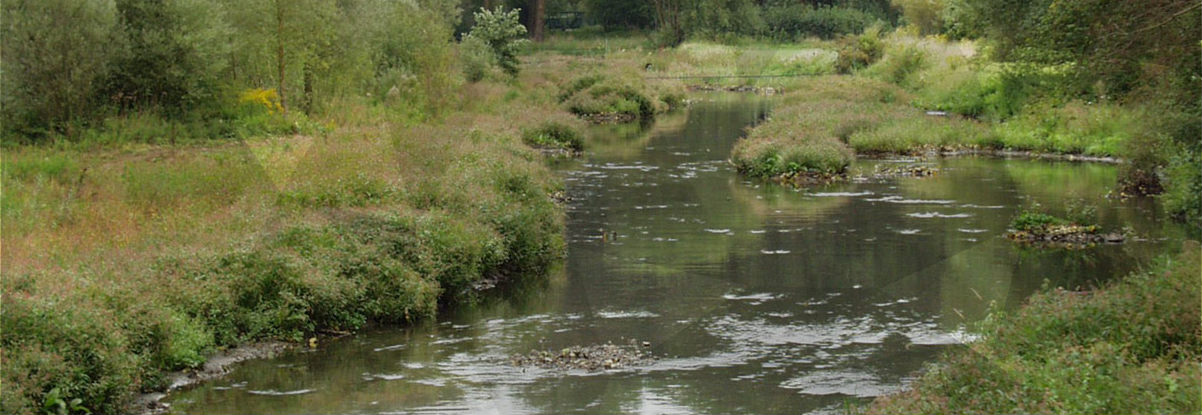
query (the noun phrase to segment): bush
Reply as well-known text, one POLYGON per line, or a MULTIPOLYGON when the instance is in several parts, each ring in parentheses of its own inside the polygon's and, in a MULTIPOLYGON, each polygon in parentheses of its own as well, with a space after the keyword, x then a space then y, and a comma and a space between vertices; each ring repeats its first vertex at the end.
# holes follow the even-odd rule
POLYGON ((923 35, 932 35, 941 33, 944 25, 943 18, 943 12, 945 8, 944 0, 890 0, 894 5, 902 10, 906 23, 916 26, 923 35))
POLYGON ((202 1, 172 1, 120 0, 115 3, 120 16, 120 33, 128 50, 114 51, 112 75, 109 80, 107 95, 120 97, 120 107, 155 108, 173 115, 180 115, 200 109, 212 112, 217 107, 220 96, 220 73, 226 69, 230 50, 229 43, 231 31, 217 3, 202 1))
POLYGON ((520 47, 528 42, 524 37, 527 29, 519 22, 519 10, 515 9, 506 12, 499 5, 496 10, 491 11, 483 8, 479 11, 474 13, 475 24, 468 35, 479 39, 491 48, 497 63, 503 71, 512 76, 516 76, 519 71, 517 53, 520 47))
POLYGON ((1160 170, 1166 163, 1164 155, 1163 143, 1167 141, 1150 132, 1136 132, 1122 143, 1121 149, 1126 161, 1119 168, 1118 186, 1121 192, 1128 195, 1143 196, 1160 194, 1163 190, 1160 178, 1160 170))
POLYGON ((654 118, 656 114, 670 109, 681 102, 680 95, 667 91, 658 94, 652 90, 640 79, 621 79, 596 75, 592 75, 576 79, 564 85, 558 97, 572 114, 595 121, 623 121, 648 120, 654 118))
POLYGON ((1009 226, 1013 229, 1019 231, 1034 232, 1039 231, 1049 226, 1067 224, 1066 220, 1043 213, 1026 211, 1021 213, 1013 220, 1009 226))
POLYGON ((65 131, 69 123, 93 118, 96 114, 93 101, 111 68, 109 54, 121 51, 122 44, 115 31, 118 22, 116 9, 112 1, 32 0, 5 0, 0 5, 5 21, 0 30, 0 40, 5 56, 0 63, 0 81, 4 86, 0 98, 4 129, 18 131, 26 135, 41 135, 52 130, 65 131))
POLYGON ((873 25, 858 35, 846 35, 840 38, 838 45, 838 57, 836 63, 836 69, 838 73, 847 74, 866 68, 877 61, 883 53, 884 47, 881 37, 882 25, 873 25))
POLYGON ((1163 196, 1165 209, 1171 214, 1194 227, 1196 231, 1202 229, 1202 167, 1202 144, 1196 144, 1191 147, 1183 146, 1170 158, 1167 169, 1165 188, 1166 192, 1163 196))
POLYGON ((13 292, 6 290, 0 321, 4 334, 2 342, 5 363, 0 369, 4 374, 5 389, 14 388, 0 404, 0 413, 27 413, 28 409, 44 407, 47 392, 56 388, 63 400, 80 399, 82 404, 96 412, 107 413, 122 413, 128 398, 139 389, 138 374, 139 358, 128 352, 130 345, 117 326, 118 316, 108 313, 101 313, 92 300, 79 296, 63 298, 58 302, 46 302, 31 298, 28 292, 13 292))
POLYGON ((559 149, 563 149, 578 152, 582 150, 583 146, 580 133, 574 128, 564 123, 551 121, 534 128, 524 129, 522 135, 523 141, 529 145, 536 147, 559 149))
POLYGON ((902 43, 894 46, 875 64, 869 68, 869 75, 888 82, 907 88, 916 86, 913 77, 927 66, 927 53, 917 45, 902 43))
POLYGON ((460 56, 466 79, 471 82, 477 82, 484 79, 492 69, 498 65, 496 54, 491 49, 487 43, 480 39, 470 35, 465 35, 459 44, 460 56))
POLYGON ((820 6, 816 7, 799 4, 794 5, 770 7, 765 10, 763 15, 768 35, 775 39, 785 41, 794 41, 813 36, 825 39, 831 39, 844 35, 852 35, 860 33, 875 23, 879 21, 876 17, 866 12, 854 8, 820 6))

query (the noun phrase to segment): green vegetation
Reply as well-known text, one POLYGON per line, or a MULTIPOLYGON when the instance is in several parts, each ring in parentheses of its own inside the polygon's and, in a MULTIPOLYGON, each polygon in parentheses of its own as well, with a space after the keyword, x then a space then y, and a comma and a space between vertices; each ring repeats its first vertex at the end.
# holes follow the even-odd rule
POLYGON ((117 0, 78 5, 74 2, 6 0, 2 3, 6 19, 1 37, 6 58, 1 62, 3 143, 66 143, 108 146, 120 143, 203 140, 250 137, 261 132, 282 133, 280 126, 307 126, 308 119, 335 110, 334 103, 351 99, 387 104, 398 117, 423 118, 439 114, 456 85, 455 47, 449 23, 458 11, 438 1, 403 2, 360 0, 343 2, 258 0, 249 2, 220 0, 174 1, 117 0), (245 96, 271 90, 270 114, 245 110, 245 96))
POLYGON ((1033 212, 1023 212, 1012 221, 1010 228, 1020 231, 1038 231, 1052 225, 1065 225, 1069 223, 1068 221, 1045 213, 1033 212))
MULTIPOLYGON (((559 187, 533 147, 581 151, 580 121, 644 121, 684 104, 683 88, 752 86, 783 93, 771 118, 738 143, 731 158, 742 172, 759 177, 837 179, 858 154, 1015 150, 1125 158, 1120 186, 1125 196, 1163 192, 1164 206, 1176 217, 1202 227, 1201 58, 1197 5, 1180 1, 1130 2, 835 0, 813 5, 781 0, 506 1, 470 14, 449 1, 185 0, 0 0, 4 23, 0 31, 0 114, 3 301, 0 317, 0 413, 123 413, 133 393, 162 388, 165 371, 197 366, 214 350, 260 339, 299 340, 319 333, 425 319, 444 305, 470 300, 498 280, 540 274, 562 251, 560 210, 550 199, 559 187), (586 28, 526 47, 525 33, 541 34, 544 9, 584 8, 603 28, 586 28), (635 30, 617 39, 605 29, 635 30)), ((1169 276, 1144 275, 1088 297, 1043 295, 1006 325, 989 326, 979 350, 926 377, 904 409, 954 412, 1196 410, 1197 366, 1196 306, 1197 249, 1164 268, 1169 276), (1042 340, 1047 333, 1068 333, 1062 344, 1042 340)), ((1035 215, 1021 217, 1015 227, 1045 226, 1055 221, 1035 215)))
POLYGON ((582 118, 596 123, 609 122, 627 122, 639 120, 651 120, 659 113, 665 112, 679 106, 683 99, 681 94, 652 88, 641 79, 631 76, 620 77, 601 75, 588 75, 564 84, 558 97, 568 111, 582 118))
MULTIPOLYGON (((300 340, 319 332, 356 330, 367 324, 408 322, 431 316, 442 302, 470 301, 481 287, 498 279, 536 275, 562 253, 560 211, 548 196, 559 188, 535 154, 522 147, 513 128, 490 134, 442 126, 389 134, 377 129, 339 131, 326 137, 298 137, 249 142, 247 147, 203 149, 170 156, 98 155, 23 149, 5 154, 4 188, 5 262, 3 329, 3 412, 30 412, 51 400, 47 392, 55 388, 66 403, 76 399, 96 413, 122 412, 132 393, 162 387, 162 371, 199 365, 210 350, 262 339, 300 340)), ((498 120, 473 118, 473 125, 500 125, 498 120)))
MULTIPOLYGON (((558 186, 533 152, 521 146, 515 127, 502 127, 497 134, 433 126, 393 133, 368 127, 338 131, 328 136, 255 140, 243 146, 188 150, 174 155, 86 154, 27 148, 5 154, 4 188, 5 258, 3 344, 3 412, 28 412, 48 401, 47 392, 55 388, 66 402, 81 399, 83 407, 102 413, 120 412, 132 393, 162 387, 162 371, 198 365, 211 350, 265 338, 297 341, 318 332, 356 330, 367 324, 406 322, 432 316, 440 302, 472 301, 479 286, 489 286, 497 279, 536 275, 562 253, 560 212, 549 196, 558 186)), ((497 118, 467 118, 474 126, 503 125, 497 118)))
POLYGON ((550 67, 519 79, 508 76, 464 84, 449 23, 455 11, 437 2, 348 1, 331 2, 115 1, 79 5, 5 0, 2 186, 3 302, 0 314, 0 413, 124 413, 136 393, 163 389, 167 371, 199 366, 214 351, 261 340, 299 341, 322 333, 353 331, 369 325, 405 323, 427 318, 445 306, 474 301, 484 289, 513 278, 536 278, 562 254, 562 210, 550 197, 561 189, 537 152, 523 144, 523 132, 532 131, 559 145, 579 146, 575 120, 559 108, 543 80, 562 67, 550 67))
MULTIPOLYGON (((492 59, 486 60, 496 64, 506 73, 512 76, 519 72, 517 54, 519 48, 527 42, 524 38, 527 31, 525 26, 520 23, 517 9, 506 12, 500 7, 494 10, 482 9, 474 14, 474 19, 476 23, 471 32, 464 36, 464 42, 468 44, 479 42, 488 46, 492 53, 492 59)), ((468 76, 474 81, 481 79, 473 76, 474 72, 468 76)))
POLYGON ((1202 388, 1198 354, 1202 347, 1202 322, 1199 315, 1202 247, 1189 242, 1178 257, 1164 260, 1158 265, 1095 291, 1083 293, 1055 289, 1032 297, 1026 306, 1011 314, 995 310, 979 329, 983 339, 944 357, 940 363, 914 383, 910 391, 877 400, 866 412, 870 413, 1197 413, 1202 407, 1198 390, 1202 388))
POLYGON ((525 143, 537 148, 557 149, 575 152, 579 152, 583 150, 583 141, 580 132, 574 127, 563 122, 555 121, 550 121, 533 128, 525 129, 522 133, 522 138, 525 143))

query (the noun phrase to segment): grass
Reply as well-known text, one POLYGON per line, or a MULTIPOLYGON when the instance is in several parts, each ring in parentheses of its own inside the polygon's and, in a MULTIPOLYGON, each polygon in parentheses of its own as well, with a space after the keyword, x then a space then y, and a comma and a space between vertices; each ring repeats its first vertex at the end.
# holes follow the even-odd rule
POLYGON ((549 121, 535 127, 523 130, 522 134, 522 138, 525 143, 533 147, 538 148, 565 150, 573 152, 579 152, 583 150, 583 140, 579 128, 573 126, 567 123, 559 121, 549 121))
MULTIPOLYGON (((1158 159, 1164 156, 1148 156, 1146 146, 1133 144, 1149 135, 1155 135, 1154 119, 1144 107, 1082 101, 1055 102, 1031 97, 1029 89, 1057 80, 1054 68, 1022 76, 998 64, 988 64, 975 58, 975 45, 968 42, 948 42, 898 31, 883 37, 870 32, 840 41, 845 53, 849 42, 856 43, 854 50, 884 48, 881 58, 846 76, 818 76, 776 81, 786 92, 770 120, 750 131, 746 140, 738 142, 731 160, 745 173, 761 178, 803 174, 840 175, 856 154, 915 154, 967 150, 1001 150, 1140 159, 1158 159), (927 111, 941 111, 947 115, 930 115, 927 111)), ((716 67, 706 62, 743 61, 747 51, 722 45, 686 44, 679 49, 683 61, 706 68, 716 67)), ((1148 177, 1153 168, 1134 169, 1148 177)), ((856 66, 834 59, 836 66, 856 66)), ((751 64, 763 70, 772 66, 751 64)))
POLYGON ((1025 306, 1013 313, 994 312, 980 328, 983 339, 946 355, 908 391, 876 400, 867 413, 1198 413, 1202 408, 1199 394, 1202 362, 1202 322, 1199 317, 1202 248, 1195 242, 1187 243, 1180 255, 1093 292, 1081 294, 1057 289, 1034 295, 1025 306))
POLYGON ((568 111, 584 119, 597 123, 614 121, 623 122, 652 120, 656 115, 680 106, 683 99, 681 94, 669 88, 657 88, 650 85, 642 78, 635 75, 616 76, 608 74, 594 74, 577 78, 563 85, 558 97, 568 111))
POLYGON ((3 152, 0 217, 5 227, 0 239, 3 268, 0 355, 0 413, 28 413, 71 405, 73 412, 122 413, 136 392, 162 389, 167 371, 199 365, 213 351, 258 340, 298 341, 327 331, 351 331, 373 324, 405 323, 430 317, 444 306, 475 300, 479 287, 510 278, 535 278, 563 253, 562 212, 549 195, 562 189, 538 153, 523 143, 523 131, 533 131, 570 146, 577 121, 562 111, 546 88, 528 87, 544 75, 534 73, 514 84, 483 83, 464 86, 461 101, 439 118, 415 124, 405 108, 394 109, 362 100, 343 100, 339 110, 315 117, 324 127, 306 134, 249 137, 243 140, 178 142, 124 138, 118 130, 99 131, 115 139, 94 145, 11 145, 3 152))
POLYGON ((954 117, 931 116, 904 103, 911 95, 895 85, 862 77, 844 76, 827 76, 811 78, 795 82, 769 120, 749 131, 747 138, 737 142, 731 159, 741 171, 756 177, 772 177, 801 174, 842 174, 857 154, 899 153, 906 154, 970 146, 987 145, 992 141, 987 129, 979 123, 954 117))

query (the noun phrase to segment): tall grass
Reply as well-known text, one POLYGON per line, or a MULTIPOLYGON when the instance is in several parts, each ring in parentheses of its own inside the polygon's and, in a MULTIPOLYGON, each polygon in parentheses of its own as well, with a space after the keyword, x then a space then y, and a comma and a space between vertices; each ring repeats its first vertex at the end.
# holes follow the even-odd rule
POLYGON ((372 105, 348 105, 322 122, 338 126, 321 134, 248 138, 242 142, 90 147, 15 146, 2 155, 3 282, 0 351, 0 413, 30 413, 61 400, 96 413, 123 413, 133 393, 163 388, 165 371, 196 366, 213 350, 253 341, 271 339, 297 341, 321 332, 355 330, 370 324, 408 322, 429 317, 443 304, 472 301, 482 288, 503 279, 536 277, 562 253, 562 212, 549 195, 561 189, 537 152, 522 144, 520 132, 569 117, 542 93, 512 93, 519 88, 483 83, 467 91, 478 99, 470 113, 447 114, 441 121, 417 124, 372 105))

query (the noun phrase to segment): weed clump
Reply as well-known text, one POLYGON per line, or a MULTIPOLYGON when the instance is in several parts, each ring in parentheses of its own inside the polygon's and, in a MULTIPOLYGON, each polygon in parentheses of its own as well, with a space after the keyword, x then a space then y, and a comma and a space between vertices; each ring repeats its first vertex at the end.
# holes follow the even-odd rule
POLYGON ((576 79, 564 85, 558 97, 570 113, 594 123, 627 122, 653 119, 657 114, 668 111, 679 106, 683 101, 680 94, 671 91, 661 92, 653 90, 640 80, 622 79, 598 75, 592 75, 576 79))
POLYGON ((553 121, 548 121, 536 127, 523 130, 522 135, 523 141, 527 144, 536 148, 567 151, 571 153, 578 153, 583 150, 583 141, 579 132, 571 126, 565 123, 553 121))
POLYGON ((1010 224, 1010 229, 1005 236, 1016 242, 1044 247, 1059 247, 1072 248, 1090 246, 1099 243, 1120 243, 1125 239, 1124 235, 1117 233, 1103 233, 1100 226, 1092 223, 1091 219, 1096 215, 1096 210, 1091 206, 1087 207, 1083 206, 1070 208, 1070 219, 1065 219, 1040 212, 1026 211, 1019 214, 1010 224))

